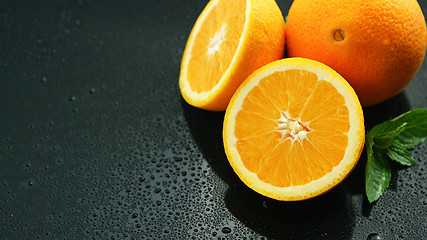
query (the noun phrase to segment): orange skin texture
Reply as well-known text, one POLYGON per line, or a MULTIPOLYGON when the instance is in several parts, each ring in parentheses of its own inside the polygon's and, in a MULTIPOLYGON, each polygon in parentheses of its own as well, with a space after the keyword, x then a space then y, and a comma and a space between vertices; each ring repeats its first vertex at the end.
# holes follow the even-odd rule
POLYGON ((426 50, 427 42, 427 33, 425 19, 417 0, 295 0, 290 8, 286 25, 286 36, 287 52, 290 57, 303 57, 319 61, 331 67, 345 78, 356 91, 362 106, 370 106, 384 101, 396 95, 404 89, 414 77, 422 64, 426 50))

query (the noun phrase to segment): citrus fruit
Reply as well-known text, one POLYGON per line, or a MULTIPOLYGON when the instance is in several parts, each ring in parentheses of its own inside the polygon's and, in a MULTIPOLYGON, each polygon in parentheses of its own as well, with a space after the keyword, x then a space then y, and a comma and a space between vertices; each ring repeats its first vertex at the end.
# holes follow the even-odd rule
POLYGON ((304 57, 319 61, 331 67, 346 79, 355 90, 363 106, 370 106, 384 101, 396 95, 406 87, 416 74, 423 61, 426 50, 427 38, 426 24, 421 8, 416 0, 299 0, 295 0, 289 10, 286 28, 286 37, 287 51, 290 57, 304 57))
POLYGON ((189 36, 183 55, 179 80, 179 84, 182 96, 189 104, 207 110, 221 111, 225 110, 231 97, 237 88, 253 71, 270 62, 283 58, 285 41, 285 24, 281 11, 274 0, 212 0, 207 5, 198 18, 189 36))
POLYGON ((319 195, 331 189, 343 180, 351 171, 358 161, 364 144, 364 121, 362 109, 354 90, 338 73, 322 63, 304 58, 286 58, 266 65, 249 76, 238 89, 232 98, 226 111, 223 129, 223 138, 225 151, 230 164, 235 172, 246 185, 261 194, 277 200, 292 201, 308 199, 319 195))

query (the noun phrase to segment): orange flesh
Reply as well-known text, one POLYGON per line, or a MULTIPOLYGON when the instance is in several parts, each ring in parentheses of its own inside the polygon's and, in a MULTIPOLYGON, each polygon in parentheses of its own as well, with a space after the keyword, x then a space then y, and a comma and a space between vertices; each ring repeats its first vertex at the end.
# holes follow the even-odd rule
POLYGON ((200 92, 206 92, 212 89, 220 80, 222 76, 228 68, 236 52, 245 24, 245 17, 246 5, 246 0, 234 0, 229 2, 225 1, 219 1, 217 6, 213 8, 205 20, 205 24, 201 28, 198 35, 195 39, 194 44, 190 53, 191 57, 188 64, 188 81, 193 91, 200 92), (228 11, 221 11, 225 9, 228 11))
POLYGON ((350 127, 349 122, 349 112, 342 96, 328 81, 318 80, 317 75, 304 70, 289 70, 282 72, 276 72, 263 79, 250 91, 242 104, 242 108, 236 116, 235 133, 237 140, 236 146, 243 163, 248 170, 257 174, 260 180, 278 187, 283 187, 303 185, 320 178, 329 172, 343 159, 348 142, 347 134, 350 127), (293 122, 301 125, 306 134, 299 139, 289 133, 283 134, 279 130, 278 126, 279 120, 284 113, 293 122))

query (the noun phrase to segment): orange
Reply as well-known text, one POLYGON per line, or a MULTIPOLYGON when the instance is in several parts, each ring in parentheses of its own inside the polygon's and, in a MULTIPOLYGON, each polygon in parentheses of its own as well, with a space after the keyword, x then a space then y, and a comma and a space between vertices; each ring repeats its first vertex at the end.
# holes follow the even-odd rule
POLYGON ((253 71, 270 62, 283 58, 285 41, 285 24, 281 11, 274 0, 212 0, 207 5, 198 18, 187 41, 182 60, 179 80, 179 84, 182 96, 191 105, 208 110, 221 111, 225 110, 231 97, 237 88, 253 71))
POLYGON ((288 58, 268 64, 256 71, 240 86, 231 100, 226 111, 223 129, 223 138, 226 155, 234 171, 246 185, 262 195, 279 200, 292 201, 308 199, 326 192, 342 181, 351 171, 358 161, 364 144, 364 119, 361 105, 353 89, 338 73, 320 62, 301 58, 288 58))
POLYGON ((426 49, 427 39, 426 23, 418 2, 414 0, 295 0, 289 10, 286 28, 286 38, 287 50, 290 57, 304 57, 319 61, 329 66, 335 70, 347 80, 355 90, 363 106, 370 106, 384 101, 394 96, 404 89, 415 76, 423 61, 426 49))

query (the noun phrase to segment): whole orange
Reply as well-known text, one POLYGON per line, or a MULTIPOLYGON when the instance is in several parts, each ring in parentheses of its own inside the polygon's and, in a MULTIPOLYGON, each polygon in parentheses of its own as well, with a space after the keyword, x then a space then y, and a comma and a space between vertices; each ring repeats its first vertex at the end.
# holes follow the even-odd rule
POLYGON ((423 62, 427 43, 427 33, 425 19, 417 0, 295 0, 290 7, 286 25, 286 36, 287 52, 290 57, 304 57, 319 61, 329 66, 342 75, 355 90, 363 106, 370 106, 384 101, 396 95, 405 88, 414 77, 423 62))

